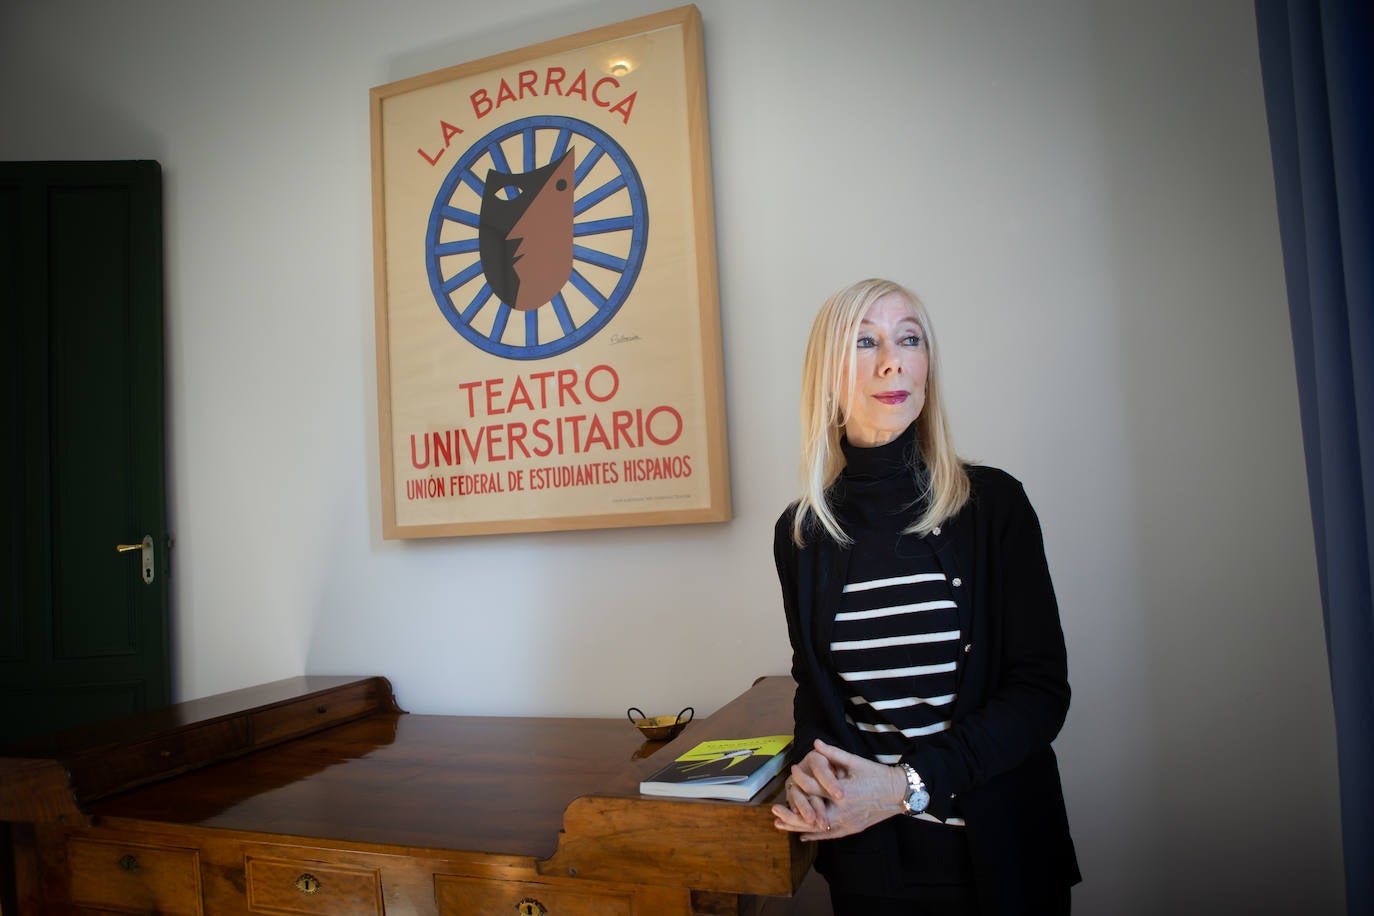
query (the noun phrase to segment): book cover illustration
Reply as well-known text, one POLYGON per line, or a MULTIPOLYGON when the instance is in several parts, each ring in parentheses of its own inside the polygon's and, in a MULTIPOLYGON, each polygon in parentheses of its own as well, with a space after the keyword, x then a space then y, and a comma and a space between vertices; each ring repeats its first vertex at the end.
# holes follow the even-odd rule
POLYGON ((774 775, 781 770, 792 742, 790 734, 749 738, 705 741, 700 743, 681 755, 640 784, 640 791, 645 794, 734 799, 741 800, 750 798, 774 775))

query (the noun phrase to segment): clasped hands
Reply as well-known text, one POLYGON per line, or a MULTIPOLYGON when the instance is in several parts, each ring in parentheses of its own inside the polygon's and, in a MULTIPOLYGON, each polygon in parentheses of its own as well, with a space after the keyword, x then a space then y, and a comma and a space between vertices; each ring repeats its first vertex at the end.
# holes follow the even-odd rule
POLYGON ((906 795, 906 781, 901 769, 861 757, 816 739, 813 750, 792 767, 786 783, 786 804, 775 804, 771 808, 777 829, 801 834, 800 839, 806 841, 837 838, 857 833, 902 811, 901 803, 906 795))

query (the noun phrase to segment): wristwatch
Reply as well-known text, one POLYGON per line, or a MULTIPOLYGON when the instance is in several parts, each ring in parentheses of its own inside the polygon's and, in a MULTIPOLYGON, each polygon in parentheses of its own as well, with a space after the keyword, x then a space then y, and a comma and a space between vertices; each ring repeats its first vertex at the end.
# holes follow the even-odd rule
POLYGON ((914 817, 918 816, 925 811, 930 801, 930 795, 922 779, 910 765, 905 763, 898 764, 904 772, 908 788, 908 792, 902 803, 903 810, 906 815, 914 817))

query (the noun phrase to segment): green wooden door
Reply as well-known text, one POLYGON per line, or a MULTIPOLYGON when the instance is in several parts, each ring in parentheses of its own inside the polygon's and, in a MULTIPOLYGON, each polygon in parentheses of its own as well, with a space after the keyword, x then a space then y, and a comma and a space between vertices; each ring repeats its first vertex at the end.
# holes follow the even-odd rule
POLYGON ((6 433, 1 467, 8 492, 0 540, 0 743, 169 703, 168 568, 164 470, 161 232, 161 175, 156 162, 81 162, 77 163, 0 163, 0 291, 3 295, 3 391, 0 395, 0 420, 6 433), (137 545, 150 537, 151 582, 145 581, 143 549, 117 552, 117 545, 137 545))

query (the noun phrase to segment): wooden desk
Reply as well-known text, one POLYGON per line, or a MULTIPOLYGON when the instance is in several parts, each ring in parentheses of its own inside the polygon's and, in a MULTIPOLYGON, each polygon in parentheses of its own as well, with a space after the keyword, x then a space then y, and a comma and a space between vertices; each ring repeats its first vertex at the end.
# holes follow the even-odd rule
POLYGON ((780 912, 806 875, 811 850, 773 828, 768 806, 780 790, 781 775, 749 803, 643 797, 636 790, 640 779, 698 740, 790 732, 790 678, 763 678, 713 716, 694 723, 672 743, 646 745, 626 720, 417 716, 399 710, 387 680, 307 677, 200 700, 27 744, 0 761, 0 820, 11 821, 19 914, 122 912, 193 916, 261 914, 492 916, 680 916, 780 912))

